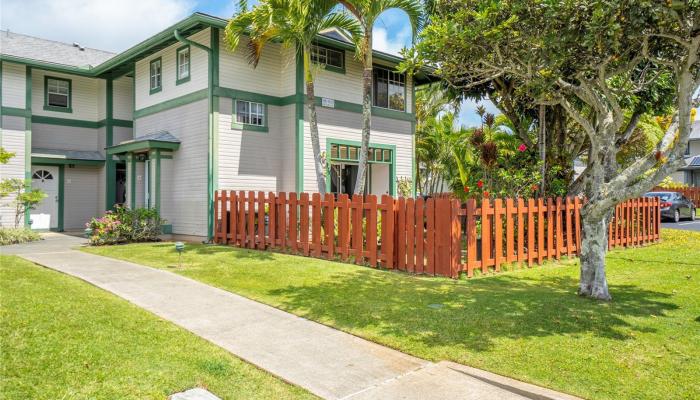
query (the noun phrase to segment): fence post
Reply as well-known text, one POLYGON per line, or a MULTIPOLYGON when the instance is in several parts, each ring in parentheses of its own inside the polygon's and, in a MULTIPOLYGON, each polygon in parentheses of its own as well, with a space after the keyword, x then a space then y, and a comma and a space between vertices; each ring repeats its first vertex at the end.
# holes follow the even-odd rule
POLYGON ((424 273, 424 267, 425 263, 424 254, 424 248, 425 244, 424 237, 425 228, 424 221, 424 212, 425 202, 423 198, 419 197, 415 202, 415 219, 416 223, 415 232, 416 257, 415 272, 418 273, 424 273))
POLYGON ((460 203, 457 199, 453 199, 450 201, 451 217, 451 243, 450 274, 449 276, 454 279, 458 278, 461 255, 461 235, 460 212, 460 203))
POLYGON ((340 256, 343 260, 347 260, 349 256, 350 230, 349 217, 349 198, 347 194, 339 195, 337 206, 338 206, 339 234, 339 244, 338 242, 340 256))
POLYGON ((321 241, 321 201, 319 193, 313 193, 312 196, 312 250, 313 248, 312 256, 319 258, 322 252, 321 241))
POLYGON ((524 261, 526 256, 525 253, 526 244, 525 243, 524 220, 526 211, 525 206, 524 199, 518 197, 517 202, 517 227, 518 235, 517 242, 517 260, 519 264, 524 261))
POLYGON ((545 212, 545 204, 543 198, 537 198, 537 223, 538 227, 537 232, 537 241, 538 249, 537 254, 538 264, 541 265, 544 259, 545 249, 545 223, 544 218, 545 212))
POLYGON ((247 201, 246 192, 242 191, 239 191, 238 202, 239 200, 238 219, 238 233, 237 244, 241 247, 247 247, 246 236, 246 205, 247 201))
POLYGON ((300 224, 299 231, 300 243, 303 254, 307 256, 310 254, 309 231, 309 194, 304 192, 300 194, 299 208, 300 218, 300 224))
POLYGON ((565 211, 566 215, 565 219, 566 227, 566 251, 567 257, 571 257, 573 252, 572 233, 572 229, 571 206, 571 198, 566 196, 565 201, 565 211))
POLYGON ((383 195, 381 198, 381 211, 382 215, 381 224, 382 228, 381 237, 381 250, 384 261, 384 267, 388 269, 392 269, 394 265, 394 239, 395 235, 394 218, 394 198, 389 195, 383 195))
POLYGON ((515 253, 514 228, 513 214, 514 208, 513 199, 507 197, 506 202, 506 262, 509 263, 515 262, 517 258, 515 253))
POLYGON ((398 215, 396 231, 397 241, 397 246, 396 250, 397 258, 397 268, 402 271, 406 271, 406 209, 405 200, 403 197, 399 197, 397 201, 397 211, 398 215))
POLYGON ((503 248, 502 241, 502 227, 501 212, 503 211, 502 206, 502 200, 498 198, 494 200, 494 215, 493 219, 494 229, 494 264, 496 272, 500 272, 500 265, 502 261, 503 248))
POLYGON ((561 255, 561 253, 563 246, 562 221, 561 211, 562 213, 561 205, 562 207, 561 197, 556 197, 556 217, 555 221, 556 225, 556 259, 559 260, 561 255))
POLYGON ((325 197, 326 209, 325 207, 324 220, 325 240, 327 251, 327 259, 333 259, 334 255, 335 233, 335 214, 334 195, 330 193, 326 193, 325 197))
POLYGON ((292 192, 289 195, 289 239, 291 247, 291 251, 295 254, 298 250, 298 217, 297 213, 298 209, 297 194, 298 193, 292 192))
POLYGON ((364 264, 363 245, 363 217, 364 213, 363 196, 357 195, 353 195, 352 200, 352 245, 356 264, 364 264))
POLYGON ((427 232, 427 243, 426 247, 427 257, 427 272, 430 276, 435 274, 436 251, 435 236, 435 199, 429 198, 426 203, 427 232))
POLYGON ((375 195, 368 195, 367 198, 367 225, 366 238, 369 263, 371 267, 376 268, 377 266, 377 217, 377 199, 375 195))
POLYGON ((214 194, 214 243, 220 243, 220 223, 219 219, 220 195, 220 191, 216 190, 214 194))
POLYGON ((466 209, 466 220, 467 258, 466 265, 468 277, 472 277, 474 268, 477 266, 477 248, 476 244, 477 240, 476 223, 475 219, 476 217, 476 200, 472 198, 467 200, 466 209))
POLYGON ((492 238, 491 231, 491 222, 489 216, 492 212, 490 208, 490 199, 486 197, 482 198, 481 213, 481 247, 482 251, 481 256, 481 263, 482 273, 486 274, 488 271, 488 267, 491 262, 491 242, 492 238))
POLYGON ((406 246, 407 270, 412 273, 415 272, 415 231, 416 227, 415 220, 415 202, 413 198, 408 198, 405 205, 406 209, 405 220, 406 218, 406 237, 407 241, 406 246))
POLYGON ((535 204, 534 199, 530 198, 528 201, 527 215, 528 223, 528 240, 527 238, 528 267, 531 267, 533 264, 535 249, 535 227, 534 223, 535 209, 535 204))

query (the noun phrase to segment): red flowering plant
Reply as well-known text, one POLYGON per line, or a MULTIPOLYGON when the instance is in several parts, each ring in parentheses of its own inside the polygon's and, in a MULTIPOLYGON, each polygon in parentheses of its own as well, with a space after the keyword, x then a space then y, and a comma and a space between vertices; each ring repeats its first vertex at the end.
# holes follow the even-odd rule
POLYGON ((161 231, 161 227, 165 220, 162 220, 155 209, 138 208, 133 210, 123 206, 116 206, 113 211, 108 211, 101 217, 92 218, 89 222, 85 224, 88 238, 91 245, 100 245, 148 241, 157 241, 161 231))

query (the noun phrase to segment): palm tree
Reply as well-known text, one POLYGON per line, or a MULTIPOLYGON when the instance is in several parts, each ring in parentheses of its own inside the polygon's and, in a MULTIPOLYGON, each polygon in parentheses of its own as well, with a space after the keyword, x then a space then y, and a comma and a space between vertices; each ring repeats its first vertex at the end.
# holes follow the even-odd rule
POLYGON ((385 11, 392 9, 401 9, 407 14, 415 36, 422 26, 423 18, 423 9, 420 0, 337 0, 358 20, 361 31, 361 36, 355 36, 356 56, 361 59, 363 66, 363 82, 362 86, 363 104, 363 119, 362 138, 358 172, 354 193, 359 194, 363 193, 366 180, 367 159, 370 139, 372 82, 373 61, 372 52, 372 32, 375 21, 385 11))
POLYGON ((314 69, 311 64, 311 48, 318 34, 327 29, 336 28, 355 36, 361 31, 356 20, 342 12, 335 11, 338 2, 331 0, 263 0, 249 11, 245 0, 244 0, 239 2, 240 12, 228 22, 226 29, 226 39, 232 51, 237 48, 243 35, 249 36, 248 60, 255 68, 261 57, 265 45, 272 41, 281 42, 283 46, 294 47, 302 55, 306 90, 306 103, 310 117, 310 131, 318 189, 322 195, 326 193, 326 181, 320 148, 314 90, 314 69))

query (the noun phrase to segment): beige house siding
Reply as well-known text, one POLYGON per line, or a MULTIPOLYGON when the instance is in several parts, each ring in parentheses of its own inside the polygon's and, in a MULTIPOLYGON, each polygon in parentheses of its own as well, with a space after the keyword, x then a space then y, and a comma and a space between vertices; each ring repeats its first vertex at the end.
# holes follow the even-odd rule
POLYGON ((14 63, 2 62, 2 79, 1 83, 2 91, 2 106, 25 109, 26 97, 25 87, 26 81, 26 66, 14 63))
POLYGON ((128 77, 123 77, 113 80, 113 118, 124 120, 132 120, 133 118, 134 101, 133 96, 133 79, 128 77))
MULTIPOLYGON (((11 158, 7 164, 0 164, 0 178, 5 179, 14 178, 23 179, 25 175, 25 133, 24 129, 25 119, 18 117, 3 116, 0 137, 0 144, 6 151, 15 153, 15 156, 11 158)), ((0 200, 0 226, 5 227, 13 226, 15 213, 13 203, 15 197, 11 195, 0 200)))
POLYGON ((255 68, 248 62, 246 53, 248 42, 246 38, 242 38, 238 47, 235 52, 231 52, 223 38, 220 40, 221 46, 219 58, 220 62, 220 83, 222 87, 279 97, 295 94, 295 61, 294 52, 286 49, 281 44, 271 43, 266 45, 259 63, 255 68))
MULTIPOLYGON (((208 87, 208 56, 207 52, 194 46, 190 46, 191 61, 190 70, 190 81, 176 85, 176 50, 184 43, 175 43, 167 48, 136 62, 136 84, 135 109, 138 110, 182 96, 208 87), (162 90, 150 95, 150 62, 159 57, 162 61, 162 90)), ((209 47, 210 37, 209 28, 187 37, 191 40, 209 47)))
MULTIPOLYGON (((372 129, 370 139, 370 144, 395 145, 396 178, 403 177, 412 177, 412 165, 413 143, 410 122, 384 118, 374 116, 372 120, 372 129)), ((318 107, 319 132, 321 151, 326 151, 327 139, 349 140, 359 142, 361 141, 362 118, 360 114, 345 111, 335 110, 318 107)), ((316 192, 317 188, 313 158, 313 151, 310 138, 310 130, 307 116, 304 126, 304 191, 316 192)))
POLYGON ((100 133, 101 130, 90 128, 84 128, 47 124, 32 123, 32 148, 41 148, 71 150, 92 151, 104 151, 103 147, 99 147, 100 138, 104 138, 104 133, 100 133))
POLYGON ((99 97, 98 95, 100 83, 99 79, 90 78, 41 70, 32 68, 32 114, 58 118, 84 120, 98 122, 99 97), (71 102, 72 112, 60 112, 44 110, 44 86, 45 76, 67 79, 71 81, 71 102))
MULTIPOLYGON (((164 209, 163 215, 173 226, 173 232, 177 234, 203 236, 207 235, 207 172, 208 138, 208 107, 206 99, 136 119, 133 126, 137 136, 166 130, 181 141, 179 150, 172 152, 173 156, 170 181, 166 176, 161 176, 161 199, 172 198, 176 203, 170 210, 164 209)), ((137 205, 141 205, 143 196, 143 172, 141 172, 141 183, 137 178, 137 205)), ((136 163, 142 169, 144 163, 136 163)))
POLYGON ((220 101, 220 112, 219 116, 218 187, 222 189, 233 190, 247 190, 280 191, 293 188, 294 166, 288 162, 294 154, 293 147, 286 147, 294 143, 294 128, 293 121, 287 116, 294 113, 294 105, 281 107, 277 106, 268 106, 268 132, 259 132, 232 128, 232 115, 233 99, 223 97, 220 101), (292 183, 282 181, 290 174, 285 173, 285 169, 291 170, 292 183))
POLYGON ((99 171, 100 168, 75 166, 75 167, 66 166, 64 170, 64 230, 79 229, 83 229, 85 223, 100 212, 103 207, 98 205, 98 194, 96 189, 99 185, 100 176, 99 171))

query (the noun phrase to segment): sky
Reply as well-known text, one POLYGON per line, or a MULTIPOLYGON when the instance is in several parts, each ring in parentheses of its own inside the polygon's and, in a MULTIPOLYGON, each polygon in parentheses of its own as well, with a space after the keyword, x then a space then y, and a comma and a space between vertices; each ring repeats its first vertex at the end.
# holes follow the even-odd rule
MULTIPOLYGON (((224 18, 230 18, 236 10, 237 1, 197 0, 0 0, 0 28, 4 30, 70 43, 76 42, 86 47, 116 52, 125 50, 197 11, 224 18)), ((380 16, 373 29, 373 45, 375 49, 396 55, 404 46, 410 46, 412 39, 411 27, 405 14, 398 10, 389 10, 380 16)), ((479 118, 474 111, 476 105, 472 100, 463 104, 459 123, 469 126, 479 125, 479 118)), ((495 106, 486 100, 484 104, 490 112, 497 113, 495 106)))

